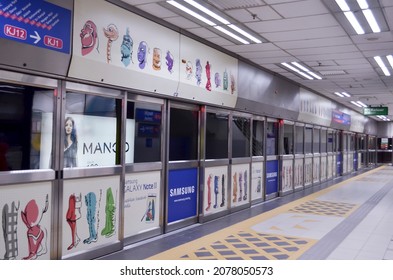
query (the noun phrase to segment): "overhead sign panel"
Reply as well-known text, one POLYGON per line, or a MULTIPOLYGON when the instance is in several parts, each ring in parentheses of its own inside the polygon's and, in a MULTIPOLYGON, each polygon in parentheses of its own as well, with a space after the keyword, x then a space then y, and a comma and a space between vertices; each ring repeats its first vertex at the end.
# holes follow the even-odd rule
POLYGON ((368 108, 363 108, 363 114, 366 115, 388 115, 388 107, 366 107, 368 108))
POLYGON ((0 0, 0 37, 39 47, 70 54, 71 24, 71 11, 56 5, 40 0, 31 1, 27 0, 0 0))

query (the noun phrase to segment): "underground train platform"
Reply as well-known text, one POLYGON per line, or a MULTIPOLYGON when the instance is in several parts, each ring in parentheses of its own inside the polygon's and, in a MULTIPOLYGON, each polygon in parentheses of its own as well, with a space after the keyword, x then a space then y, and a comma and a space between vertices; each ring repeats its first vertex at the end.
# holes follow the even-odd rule
POLYGON ((163 260, 350 260, 393 260, 393 254, 393 188, 393 167, 386 165, 375 169, 352 175, 348 175, 317 187, 260 204, 253 207, 207 223, 196 225, 127 247, 124 250, 99 258, 103 260, 130 260, 134 259, 163 260))

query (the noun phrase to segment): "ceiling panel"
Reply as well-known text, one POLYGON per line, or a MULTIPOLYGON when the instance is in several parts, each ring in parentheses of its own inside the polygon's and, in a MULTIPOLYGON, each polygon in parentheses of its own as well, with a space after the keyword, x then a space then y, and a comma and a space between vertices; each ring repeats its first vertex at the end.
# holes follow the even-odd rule
POLYGON ((337 26, 333 27, 321 28, 317 28, 306 30, 301 30, 285 32, 285 31, 282 32, 262 33, 265 38, 270 41, 273 42, 297 41, 302 40, 311 40, 325 38, 341 36, 345 35, 345 33, 341 27, 337 26))
POLYGON ((279 42, 275 43, 281 48, 286 49, 292 49, 301 48, 299 49, 308 48, 315 48, 332 46, 343 45, 353 45, 352 41, 347 37, 343 36, 342 37, 314 39, 305 41, 306 40, 291 41, 279 42))
POLYGON ((282 19, 282 16, 277 13, 274 9, 269 6, 262 6, 260 7, 250 8, 246 9, 252 14, 256 16, 256 18, 263 21, 272 20, 282 19))
POLYGON ((274 5, 272 6, 274 10, 275 10, 281 15, 286 18, 299 17, 309 16, 316 15, 320 15, 330 13, 327 9, 321 2, 313 0, 308 0, 304 1, 299 1, 291 3, 280 4, 274 5))
POLYGON ((266 21, 247 23, 247 26, 259 33, 267 33, 287 31, 303 30, 307 30, 311 28, 318 28, 325 27, 338 26, 337 22, 332 15, 328 14, 320 15, 304 17, 286 19, 266 21))

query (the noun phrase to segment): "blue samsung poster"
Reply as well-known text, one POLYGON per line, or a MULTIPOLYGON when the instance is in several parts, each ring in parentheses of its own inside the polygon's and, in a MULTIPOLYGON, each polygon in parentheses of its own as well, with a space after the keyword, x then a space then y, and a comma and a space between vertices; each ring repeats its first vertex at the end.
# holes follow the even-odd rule
POLYGON ((32 1, 26 0, 0 0, 0 37, 39 47, 70 54, 71 28, 71 11, 69 10, 42 0, 36 0, 32 1))
POLYGON ((269 195, 267 194, 277 193, 278 191, 278 160, 273 160, 271 161, 267 161, 266 164, 266 194, 269 195))
POLYGON ((197 215, 197 195, 198 191, 197 182, 198 184, 197 175, 198 175, 197 168, 192 168, 188 169, 173 170, 169 171, 168 186, 168 223, 169 223, 193 217, 197 215))

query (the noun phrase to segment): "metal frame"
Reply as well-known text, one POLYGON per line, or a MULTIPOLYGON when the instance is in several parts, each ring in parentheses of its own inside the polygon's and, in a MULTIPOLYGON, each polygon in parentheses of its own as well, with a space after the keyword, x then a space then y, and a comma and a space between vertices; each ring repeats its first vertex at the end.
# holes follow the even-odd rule
POLYGON ((199 206, 199 222, 202 223, 210 221, 229 214, 230 212, 230 207, 227 203, 227 208, 219 212, 207 215, 203 215, 204 203, 204 195, 205 187, 204 185, 205 169, 209 167, 213 167, 226 166, 227 170, 228 178, 226 182, 226 201, 230 201, 230 182, 229 178, 231 173, 230 166, 231 144, 230 133, 231 117, 230 119, 231 111, 220 108, 216 108, 208 106, 204 106, 201 111, 201 127, 200 132, 201 150, 200 159, 199 186, 200 190, 199 195, 200 199, 199 206), (215 113, 227 116, 228 118, 227 126, 228 130, 227 141, 228 139, 228 158, 216 159, 206 159, 206 139, 207 113, 215 113))
POLYGON ((165 149, 166 153, 165 160, 165 191, 164 196, 165 209, 164 232, 169 232, 194 224, 198 222, 198 217, 199 217, 201 190, 197 193, 197 207, 195 216, 184 219, 170 223, 168 223, 168 196, 167 196, 169 185, 168 179, 170 170, 176 170, 190 168, 197 168, 198 172, 197 179, 197 186, 200 186, 200 176, 201 171, 200 164, 201 152, 200 148, 201 144, 201 109, 199 105, 192 104, 186 103, 182 103, 174 101, 168 101, 167 106, 166 128, 165 131, 167 132, 165 137, 166 141, 165 149), (194 111, 198 113, 198 119, 197 154, 197 159, 190 160, 170 161, 169 159, 170 137, 170 112, 172 108, 194 111))
MULTIPOLYGON (((165 129, 161 129, 161 137, 160 135, 161 143, 161 152, 160 156, 161 160, 156 162, 132 163, 128 163, 124 161, 124 171, 122 178, 125 180, 127 174, 154 171, 160 171, 161 175, 160 182, 160 195, 162 202, 165 192, 165 165, 164 163, 166 151, 165 129)), ((159 224, 158 228, 153 228, 138 234, 127 236, 123 236, 123 240, 125 245, 131 244, 150 238, 160 235, 164 232, 164 210, 165 208, 164 203, 160 203, 160 211, 159 224)), ((166 112, 167 104, 164 99, 161 99, 147 96, 143 96, 136 93, 127 91, 125 95, 125 104, 128 102, 161 105, 161 127, 164 128, 166 124, 166 112)), ((125 107, 123 111, 124 114, 122 122, 126 124, 127 118, 127 106, 123 106, 125 107)), ((123 218, 122 225, 122 232, 124 234, 125 222, 123 218)), ((125 127, 124 128, 123 136, 126 134, 125 127)), ((124 218, 124 209, 122 212, 124 218)), ((122 185, 126 184, 123 181, 122 185)), ((123 200, 125 199, 122 193, 123 200)), ((125 137, 123 137, 124 142, 125 137)))

